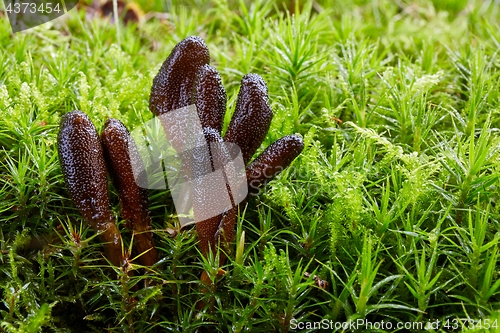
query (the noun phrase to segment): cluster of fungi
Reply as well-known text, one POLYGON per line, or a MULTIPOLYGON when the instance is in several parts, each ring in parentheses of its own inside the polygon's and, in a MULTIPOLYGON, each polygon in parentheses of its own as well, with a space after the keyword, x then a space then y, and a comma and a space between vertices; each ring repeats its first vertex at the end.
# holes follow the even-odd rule
MULTIPOLYGON (((269 104, 266 84, 260 76, 253 74, 245 75, 242 79, 234 114, 225 135, 221 135, 226 107, 226 94, 219 74, 215 68, 209 65, 210 58, 208 47, 200 37, 189 37, 176 45, 154 79, 150 97, 150 110, 157 116, 168 116, 168 112, 195 104, 206 142, 224 142, 237 145, 240 149, 246 169, 248 193, 251 194, 285 168, 299 155, 303 148, 303 142, 300 136, 294 135, 285 136, 272 144, 250 163, 253 156, 262 143, 269 129, 273 114, 269 104)), ((158 255, 153 240, 147 190, 137 185, 134 176, 128 146, 132 139, 128 129, 118 120, 108 118, 100 137, 91 121, 83 112, 73 111, 63 116, 58 137, 59 159, 69 194, 85 221, 97 232, 104 245, 105 255, 112 265, 122 267, 127 263, 128 255, 122 251, 121 236, 110 208, 107 177, 108 171, 118 193, 122 216, 134 234, 133 247, 142 266, 151 266, 158 262, 158 255)), ((212 251, 216 251, 218 244, 225 250, 233 238, 239 208, 244 201, 218 215, 196 223, 200 251, 205 257, 212 251)), ((206 207, 195 202, 193 206, 195 215, 206 207)), ((200 280, 208 282, 208 275, 204 271, 200 280)), ((226 259, 222 254, 218 265, 223 265, 226 259)))

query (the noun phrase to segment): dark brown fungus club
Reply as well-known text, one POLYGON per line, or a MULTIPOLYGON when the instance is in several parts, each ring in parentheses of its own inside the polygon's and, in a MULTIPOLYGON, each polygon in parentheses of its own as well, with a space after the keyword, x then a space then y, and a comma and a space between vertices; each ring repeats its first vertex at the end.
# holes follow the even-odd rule
MULTIPOLYGON (((210 249, 215 251, 214 237, 220 226, 219 226, 222 216, 220 214, 196 223, 196 228, 198 233, 199 245, 201 252, 206 255, 210 249)), ((207 203, 214 200, 203 195, 199 196, 194 192, 193 205, 194 216, 196 220, 200 220, 199 216, 205 216, 210 211, 211 207, 207 203)), ((204 133, 207 143, 221 143, 222 139, 218 131, 209 127, 204 129, 204 133)), ((208 155, 210 172, 216 171, 213 162, 213 155, 208 144, 208 155)), ((218 193, 212 193, 208 196, 218 196, 218 193)), ((206 173, 201 170, 197 173, 206 173)))
POLYGON ((154 79, 150 96, 150 109, 156 116, 189 105, 193 103, 193 91, 195 87, 196 75, 202 66, 208 64, 210 59, 208 48, 202 39, 198 37, 188 37, 175 46, 168 58, 166 59, 157 75, 154 79))
POLYGON ((224 137, 224 141, 234 143, 239 146, 242 152, 245 164, 248 163, 255 152, 261 145, 268 131, 273 115, 268 99, 266 83, 261 77, 255 74, 247 74, 242 79, 235 110, 227 131, 224 137))
POLYGON ((86 221, 96 232, 100 233, 100 238, 104 245, 106 256, 113 265, 122 267, 123 259, 120 234, 117 228, 111 211, 107 188, 106 168, 101 141, 94 126, 90 120, 83 112, 73 111, 62 117, 58 138, 58 146, 59 158, 64 178, 71 198, 86 221))
POLYGON ((266 184, 271 179, 281 172, 284 168, 288 167, 293 160, 300 154, 304 147, 302 138, 297 135, 289 135, 291 136, 286 136, 276 141, 268 147, 247 167, 246 176, 250 194, 255 194, 259 192, 259 188, 266 184))
MULTIPOLYGON (((154 114, 159 115, 190 104, 196 105, 207 143, 221 140, 220 136, 225 112, 226 95, 218 73, 214 68, 209 66, 209 51, 203 40, 198 37, 188 37, 177 45, 163 64, 153 82, 150 100, 150 109, 154 114)), ((262 143, 269 129, 273 114, 269 104, 266 82, 257 74, 249 74, 243 77, 237 100, 235 112, 224 137, 223 141, 236 144, 241 150, 245 165, 249 162, 262 143)), ((249 193, 253 193, 290 164, 303 150, 303 139, 295 134, 280 139, 270 146, 246 168, 249 193)), ((196 224, 202 253, 206 256, 209 251, 214 251, 219 241, 225 249, 234 236, 234 229, 237 217, 237 208, 233 203, 233 207, 221 214, 196 224)), ((194 200, 194 213, 201 212, 208 208, 203 206, 203 202, 194 200)), ((207 275, 204 271, 202 280, 207 282, 207 275)), ((222 265, 225 259, 222 255, 220 263, 222 265)))
POLYGON ((197 79, 194 100, 198 113, 202 127, 205 128, 209 127, 217 130, 219 134, 222 132, 222 128, 226 106, 226 93, 219 74, 215 68, 208 65, 203 65, 199 70, 197 74, 197 79))
MULTIPOLYGON (((237 207, 234 202, 233 194, 227 180, 226 174, 226 187, 232 206, 227 211, 205 220, 196 223, 196 228, 198 235, 200 251, 206 256, 210 251, 214 254, 219 243, 224 251, 219 254, 219 265, 222 266, 227 258, 224 254, 229 252, 229 244, 232 240, 234 236, 234 226, 236 222, 237 214, 237 207)), ((207 126, 204 130, 204 135, 209 147, 208 152, 211 163, 211 171, 222 170, 224 173, 224 167, 227 167, 227 163, 231 161, 232 157, 229 150, 225 149, 224 142, 218 130, 207 126)), ((206 198, 201 197, 197 199, 196 194, 193 199, 193 208, 196 219, 197 212, 205 213, 210 210, 210 206, 204 208, 204 202, 206 198)), ((210 276, 204 271, 199 279, 208 286, 211 282, 210 276)), ((221 193, 214 192, 210 196, 219 196, 221 193)))
POLYGON ((138 186, 133 171, 131 157, 129 151, 129 143, 134 144, 129 132, 126 128, 119 120, 114 119, 110 119, 106 121, 104 129, 101 135, 104 153, 113 183, 118 192, 121 208, 122 217, 127 220, 129 226, 134 234, 134 248, 137 255, 142 254, 139 258, 140 263, 145 266, 152 266, 158 261, 158 257, 151 231, 150 215, 148 207, 148 195, 147 190, 138 186))

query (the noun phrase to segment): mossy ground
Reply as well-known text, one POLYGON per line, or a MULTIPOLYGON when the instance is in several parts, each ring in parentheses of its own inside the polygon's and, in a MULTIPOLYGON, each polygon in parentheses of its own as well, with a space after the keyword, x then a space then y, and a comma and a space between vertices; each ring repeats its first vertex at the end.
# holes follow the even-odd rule
MULTIPOLYGON (((377 0, 303 2, 298 5, 276 1, 191 1, 151 3, 145 0, 138 2, 145 12, 166 10, 170 13, 138 24, 114 25, 103 19, 86 20, 84 10, 73 11, 62 19, 22 33, 12 34, 5 18, 0 19, 0 314, 0 332, 105 332, 193 331, 206 328, 221 332, 318 331, 311 325, 297 323, 326 321, 340 324, 364 318, 372 323, 391 322, 379 331, 396 331, 398 323, 426 323, 432 332, 471 329, 482 332, 500 327, 500 207, 497 203, 500 197, 500 86, 500 5, 492 1, 399 1, 377 0), (208 42, 213 64, 220 72, 228 94, 227 124, 234 109, 240 78, 250 72, 261 74, 267 83, 275 118, 262 148, 285 134, 302 133, 306 146, 300 157, 240 213, 235 249, 215 290, 201 291, 198 279, 203 268, 217 276, 214 260, 203 261, 198 253, 194 229, 171 236, 176 227, 173 206, 168 191, 150 192, 155 241, 162 259, 157 266, 146 269, 132 264, 133 277, 109 267, 102 254, 102 246, 81 219, 65 189, 57 155, 56 138, 61 115, 75 109, 86 112, 100 130, 108 117, 120 118, 131 130, 152 117, 147 106, 152 79, 174 45, 189 35, 199 35, 208 42), (157 283, 148 288, 135 288, 147 280, 157 283), (196 310, 201 298, 209 306, 203 311, 196 310)), ((131 236, 124 228, 115 191, 110 187, 114 209, 128 248, 131 236)))

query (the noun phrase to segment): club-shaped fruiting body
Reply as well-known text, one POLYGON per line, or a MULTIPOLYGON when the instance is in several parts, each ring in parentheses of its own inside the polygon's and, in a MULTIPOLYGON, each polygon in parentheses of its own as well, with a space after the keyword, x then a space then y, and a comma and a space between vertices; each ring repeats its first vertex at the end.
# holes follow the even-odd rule
POLYGON ((85 220, 95 231, 100 233, 100 239, 105 243, 104 247, 107 257, 113 265, 120 267, 123 263, 120 234, 116 226, 110 207, 108 192, 108 184, 106 176, 106 168, 101 141, 93 124, 84 112, 72 111, 62 117, 58 137, 58 148, 60 164, 69 194, 78 209, 85 220))
POLYGON ((134 237, 133 246, 139 256, 139 260, 143 266, 152 266, 158 261, 158 257, 151 233, 150 215, 148 207, 148 195, 147 190, 138 186, 134 176, 130 154, 134 152, 129 149, 132 138, 128 130, 119 120, 113 119, 108 119, 102 132, 101 136, 106 162, 114 185, 118 192, 121 208, 121 215, 128 223, 130 228, 134 233, 134 237))

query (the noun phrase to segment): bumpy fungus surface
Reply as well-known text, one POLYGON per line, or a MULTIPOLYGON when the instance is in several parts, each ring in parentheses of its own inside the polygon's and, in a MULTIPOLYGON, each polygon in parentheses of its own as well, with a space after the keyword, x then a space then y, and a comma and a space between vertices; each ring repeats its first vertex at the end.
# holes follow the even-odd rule
POLYGON ((302 138, 297 135, 289 135, 291 136, 286 136, 276 141, 264 150, 247 168, 246 173, 247 181, 249 188, 249 193, 253 194, 258 193, 260 187, 264 185, 278 174, 285 168, 289 166, 292 161, 300 154, 304 147, 302 138))
POLYGON ((120 234, 117 228, 111 211, 107 188, 106 167, 100 139, 94 126, 88 117, 80 111, 74 111, 62 116, 58 138, 58 144, 59 158, 63 174, 70 196, 83 217, 92 228, 100 233, 100 240, 106 243, 104 247, 106 255, 113 265, 120 267, 123 263, 120 234))
MULTIPOLYGON (((199 115, 207 142, 216 142, 221 141, 220 135, 226 106, 226 95, 219 76, 215 68, 208 66, 209 60, 208 48, 200 37, 188 37, 177 45, 163 64, 153 83, 150 100, 150 109, 154 114, 159 115, 192 104, 196 104, 199 115)), ((268 131, 272 118, 272 111, 269 104, 266 82, 257 74, 247 74, 242 80, 235 111, 223 141, 234 143, 240 147, 246 165, 262 143, 268 131)), ((249 192, 254 192, 286 167, 299 155, 303 148, 303 141, 298 135, 291 135, 278 140, 266 149, 247 169, 249 192)), ((222 214, 196 224, 201 252, 205 255, 210 251, 214 251, 219 241, 225 249, 234 236, 234 229, 237 217, 237 208, 233 202, 232 208, 222 214)), ((193 200, 194 214, 205 209, 202 201, 193 200)), ((220 265, 225 259, 222 255, 220 265)), ((211 158, 214 152, 210 151, 211 158)))
POLYGON ((174 47, 170 55, 163 64, 158 74, 153 81, 153 88, 150 95, 150 109, 154 114, 159 115, 194 103, 193 92, 195 85, 198 72, 203 65, 208 65, 210 60, 208 48, 202 39, 198 37, 188 37, 174 47))
POLYGON ((234 143, 239 146, 243 154, 243 159, 246 165, 262 143, 268 131, 273 115, 268 99, 266 83, 261 77, 255 74, 247 74, 242 80, 234 114, 224 138, 225 141, 234 143))
POLYGON ((225 111, 226 111, 226 93, 219 74, 215 68, 208 65, 202 65, 198 72, 194 100, 200 119, 201 124, 203 128, 212 128, 221 133, 225 111))
POLYGON ((114 186, 118 191, 121 208, 122 217, 127 220, 129 228, 133 229, 134 235, 134 241, 133 245, 137 255, 142 254, 139 259, 142 265, 149 266, 153 265, 159 260, 152 236, 150 222, 150 215, 148 207, 148 194, 146 189, 139 187, 135 181, 129 149, 129 143, 131 139, 130 133, 120 121, 115 119, 109 119, 105 124, 101 137, 104 150, 104 154, 114 186))
MULTIPOLYGON (((231 231, 228 229, 234 229, 229 226, 226 233, 222 221, 227 218, 229 212, 233 212, 232 216, 234 219, 233 224, 236 220, 236 208, 232 195, 231 190, 226 181, 226 189, 229 195, 232 205, 231 209, 227 212, 220 214, 208 219, 196 223, 196 227, 198 234, 200 250, 205 254, 210 250, 215 250, 216 243, 219 237, 218 234, 223 231, 225 232, 219 236, 223 236, 222 241, 223 248, 233 237, 231 231)), ((222 169, 222 165, 215 165, 213 161, 217 161, 218 164, 230 162, 231 158, 228 151, 222 157, 223 152, 217 149, 213 150, 209 147, 209 156, 211 160, 211 170, 212 172, 218 169, 222 169)), ((198 220, 197 215, 198 213, 203 214, 210 210, 212 208, 205 206, 205 202, 212 199, 201 197, 197 198, 195 192, 193 203, 193 207, 195 219, 198 220)), ((222 144, 223 140, 219 132, 211 127, 205 127, 204 132, 205 138, 209 144, 222 144)), ((220 193, 215 192, 210 194, 212 196, 219 196, 220 193)))

